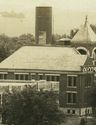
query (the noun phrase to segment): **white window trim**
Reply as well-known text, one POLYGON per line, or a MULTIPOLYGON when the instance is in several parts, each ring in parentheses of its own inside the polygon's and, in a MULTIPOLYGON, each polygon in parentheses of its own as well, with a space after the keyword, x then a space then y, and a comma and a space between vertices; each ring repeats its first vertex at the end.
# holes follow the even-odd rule
POLYGON ((66 91, 66 93, 77 93, 77 91, 66 91))
POLYGON ((36 73, 31 73, 31 75, 36 75, 36 73))
POLYGON ((0 72, 0 74, 8 74, 8 72, 0 72))
POLYGON ((38 73, 38 75, 43 75, 43 73, 38 73))
POLYGON ((74 75, 70 74, 66 75, 69 76, 76 76, 77 77, 79 75, 72 74, 74 75))
POLYGON ((48 75, 53 76, 60 76, 60 74, 45 74, 46 77, 48 75))
POLYGON ((19 74, 17 75, 21 74, 20 75, 26 74, 24 75, 29 75, 29 73, 27 73, 17 72, 13 74, 19 74))

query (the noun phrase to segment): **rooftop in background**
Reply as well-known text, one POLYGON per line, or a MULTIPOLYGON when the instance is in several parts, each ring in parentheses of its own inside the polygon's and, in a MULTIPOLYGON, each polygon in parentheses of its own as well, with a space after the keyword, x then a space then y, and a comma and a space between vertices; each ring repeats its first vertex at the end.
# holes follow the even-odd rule
POLYGON ((71 41, 71 42, 75 44, 76 43, 80 43, 81 44, 85 43, 92 44, 96 43, 96 35, 90 26, 88 22, 87 15, 85 21, 85 22, 83 26, 81 26, 79 30, 76 34, 71 41))
POLYGON ((6 59, 5 60, 1 62, 0 67, 2 69, 27 69, 46 70, 50 70, 57 71, 55 70, 64 71, 79 71, 81 70, 81 66, 83 66, 87 58, 87 56, 85 55, 81 55, 75 48, 67 47, 51 47, 35 46, 27 46, 23 47, 18 50, 6 59))
POLYGON ((70 45, 71 39, 67 37, 66 38, 62 38, 58 40, 56 40, 56 44, 59 45, 70 45))
POLYGON ((57 41, 70 41, 72 39, 65 37, 67 38, 62 38, 57 41))

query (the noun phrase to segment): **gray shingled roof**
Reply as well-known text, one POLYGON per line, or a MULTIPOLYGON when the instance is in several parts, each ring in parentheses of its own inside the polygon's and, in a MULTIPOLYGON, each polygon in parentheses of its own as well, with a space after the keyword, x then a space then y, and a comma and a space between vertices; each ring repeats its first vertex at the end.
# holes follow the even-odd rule
POLYGON ((75 48, 67 47, 52 47, 30 46, 27 46, 23 47, 18 50, 10 56, 0 63, 0 68, 17 69, 29 69, 46 70, 53 70, 70 71, 80 71, 80 66, 83 66, 86 60, 87 56, 84 55, 80 55, 75 48))

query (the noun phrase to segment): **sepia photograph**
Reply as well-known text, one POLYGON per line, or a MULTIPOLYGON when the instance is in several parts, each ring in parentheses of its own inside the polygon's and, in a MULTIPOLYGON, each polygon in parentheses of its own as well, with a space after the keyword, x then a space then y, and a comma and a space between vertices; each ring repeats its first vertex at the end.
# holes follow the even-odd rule
POLYGON ((96 0, 31 0, 0 0, 0 125, 96 125, 96 0))

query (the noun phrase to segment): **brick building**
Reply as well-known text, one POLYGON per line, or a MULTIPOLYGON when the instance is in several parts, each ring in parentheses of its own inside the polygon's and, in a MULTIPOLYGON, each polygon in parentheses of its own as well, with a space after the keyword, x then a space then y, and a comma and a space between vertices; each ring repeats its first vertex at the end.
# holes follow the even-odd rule
POLYGON ((52 47, 30 46, 26 46, 21 48, 14 53, 10 56, 0 63, 0 93, 3 94, 1 93, 7 89, 11 89, 9 90, 16 89, 22 89, 27 83, 27 85, 32 84, 30 85, 36 86, 37 84, 37 88, 38 90, 42 89, 44 90, 51 91, 49 90, 56 91, 59 95, 59 104, 62 110, 66 113, 71 114, 84 115, 86 112, 86 106, 87 108, 87 112, 91 114, 91 109, 86 100, 86 91, 88 94, 89 88, 90 90, 92 83, 93 85, 93 73, 88 74, 85 69, 85 66, 90 62, 86 55, 81 55, 75 48, 67 47, 52 47))

